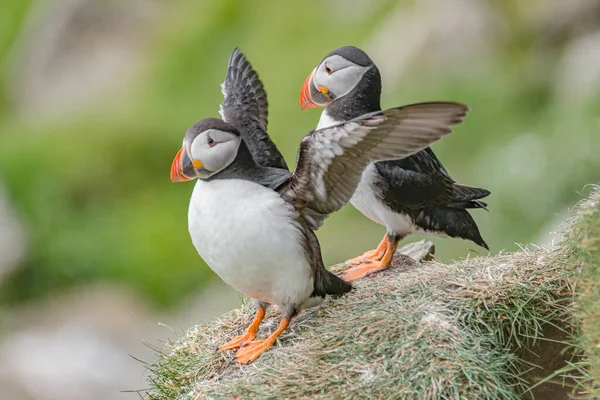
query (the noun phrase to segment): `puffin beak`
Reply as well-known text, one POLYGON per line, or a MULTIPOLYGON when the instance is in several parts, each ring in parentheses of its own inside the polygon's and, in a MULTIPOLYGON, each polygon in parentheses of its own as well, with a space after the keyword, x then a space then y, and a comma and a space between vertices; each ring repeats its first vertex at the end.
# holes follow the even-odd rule
POLYGON ((327 106, 332 100, 329 95, 328 89, 322 86, 318 88, 313 81, 316 69, 307 77, 303 85, 300 95, 300 106, 301 110, 304 110, 312 108, 323 107, 327 106))
POLYGON ((183 146, 177 154, 173 162, 171 169, 170 177, 172 182, 181 182, 188 181, 196 177, 196 174, 194 170, 194 164, 188 156, 183 146))

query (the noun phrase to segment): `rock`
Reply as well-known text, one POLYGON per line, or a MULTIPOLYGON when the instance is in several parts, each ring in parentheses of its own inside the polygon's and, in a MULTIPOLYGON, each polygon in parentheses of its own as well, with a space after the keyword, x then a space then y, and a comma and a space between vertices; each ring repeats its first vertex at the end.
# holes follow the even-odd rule
POLYGON ((421 240, 421 241, 409 243, 396 251, 397 254, 400 254, 408 256, 416 262, 426 261, 430 261, 434 259, 435 250, 435 246, 433 242, 426 240, 421 240))

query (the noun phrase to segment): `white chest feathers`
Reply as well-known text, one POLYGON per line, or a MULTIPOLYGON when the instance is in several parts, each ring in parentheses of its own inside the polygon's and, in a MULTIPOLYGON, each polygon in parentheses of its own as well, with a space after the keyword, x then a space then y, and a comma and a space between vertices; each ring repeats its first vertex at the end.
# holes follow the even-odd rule
POLYGON ((188 219, 191 238, 194 245, 200 255, 215 273, 219 275, 225 282, 254 299, 279 305, 289 303, 298 304, 309 297, 313 290, 313 280, 310 267, 304 250, 302 236, 295 218, 295 211, 292 206, 284 201, 278 193, 253 182, 242 180, 216 180, 209 182, 199 180, 196 184, 190 203, 188 219))
POLYGON ((326 109, 321 113, 320 119, 319 121, 316 129, 321 129, 329 127, 335 125, 339 124, 345 121, 339 121, 332 118, 328 113, 326 109))
POLYGON ((395 212, 385 205, 377 196, 375 192, 375 183, 377 175, 377 171, 374 164, 370 164, 363 172, 360 182, 350 201, 351 204, 371 220, 379 224, 384 225, 389 233, 404 235, 414 232, 416 228, 409 217, 395 212))

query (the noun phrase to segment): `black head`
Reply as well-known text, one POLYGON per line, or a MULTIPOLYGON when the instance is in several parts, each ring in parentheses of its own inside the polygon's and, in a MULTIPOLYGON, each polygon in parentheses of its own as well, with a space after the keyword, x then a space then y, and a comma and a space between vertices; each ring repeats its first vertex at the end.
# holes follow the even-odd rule
POLYGON ((207 179, 228 167, 235 159, 242 140, 238 131, 232 126, 219 119, 213 118, 208 118, 199 121, 187 130, 183 140, 183 144, 172 165, 171 174, 171 181, 176 182, 186 181, 194 178, 207 179))
POLYGON ((337 49, 328 54, 319 64, 305 81, 301 94, 301 108, 306 109, 316 107, 327 107, 328 113, 341 113, 338 119, 347 120, 369 112, 380 110, 381 78, 378 68, 364 51, 354 46, 346 46, 337 49))
POLYGON ((337 55, 357 65, 365 67, 376 66, 372 60, 364 51, 357 47, 353 46, 345 46, 334 50, 324 57, 323 61, 332 56, 337 55))
POLYGON ((184 137, 184 141, 193 141, 198 135, 207 130, 212 129, 230 133, 236 136, 240 136, 239 132, 236 128, 229 124, 218 118, 205 118, 197 122, 189 128, 188 128, 184 137))

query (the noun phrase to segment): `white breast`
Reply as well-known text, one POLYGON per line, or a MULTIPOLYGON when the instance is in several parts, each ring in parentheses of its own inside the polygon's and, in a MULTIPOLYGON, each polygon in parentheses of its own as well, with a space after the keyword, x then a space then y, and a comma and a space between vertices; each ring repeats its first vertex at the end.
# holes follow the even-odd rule
POLYGON ((322 129, 331 126, 339 124, 345 121, 339 121, 334 119, 327 113, 327 109, 325 109, 321 114, 320 119, 319 121, 316 129, 322 129))
POLYGON ((302 238, 295 217, 295 211, 292 206, 284 201, 278 193, 253 182, 242 180, 217 180, 209 182, 198 180, 191 198, 188 218, 190 234, 194 245, 202 258, 224 281, 250 297, 272 304, 299 303, 308 298, 313 291, 313 280, 310 269, 302 244, 302 238))
POLYGON ((412 222, 408 217, 393 211, 379 200, 374 191, 374 185, 377 172, 374 164, 370 164, 363 172, 360 182, 350 201, 350 203, 371 220, 379 224, 384 225, 389 233, 404 235, 415 231, 415 227, 412 222))

